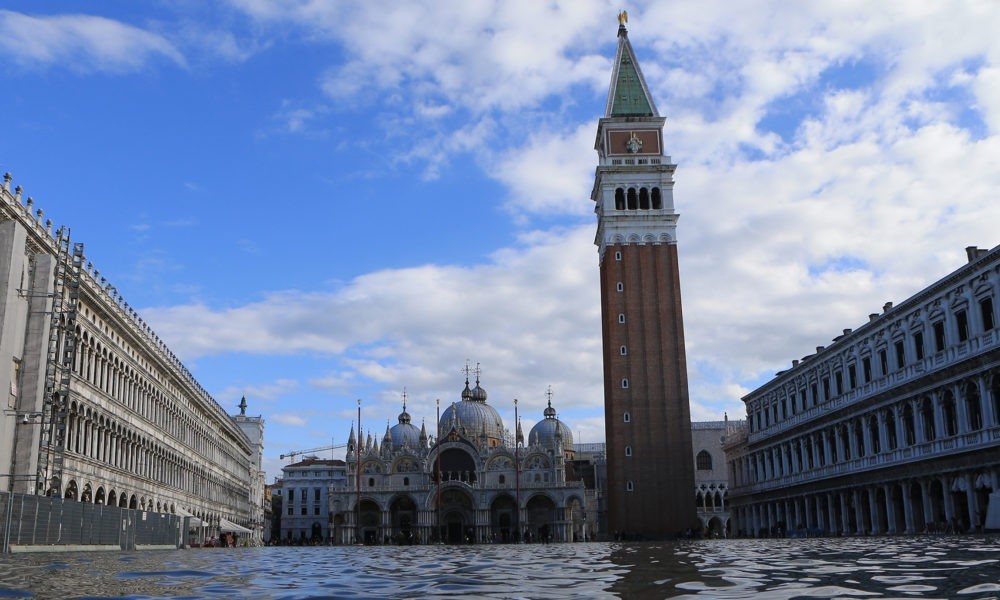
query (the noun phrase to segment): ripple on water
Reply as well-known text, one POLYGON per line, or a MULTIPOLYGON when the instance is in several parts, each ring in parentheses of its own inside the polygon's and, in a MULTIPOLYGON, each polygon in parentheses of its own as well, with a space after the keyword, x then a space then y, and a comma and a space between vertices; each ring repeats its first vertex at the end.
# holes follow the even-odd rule
POLYGON ((0 555, 0 597, 67 597, 96 596, 221 598, 251 596, 255 598, 362 597, 410 597, 433 598, 459 596, 496 598, 647 597, 771 598, 901 596, 974 597, 1000 594, 995 572, 998 560, 982 552, 999 550, 995 538, 859 538, 764 540, 711 540, 670 544, 587 544, 492 546, 344 547, 236 549, 200 549, 164 552, 100 553, 53 555, 0 555))

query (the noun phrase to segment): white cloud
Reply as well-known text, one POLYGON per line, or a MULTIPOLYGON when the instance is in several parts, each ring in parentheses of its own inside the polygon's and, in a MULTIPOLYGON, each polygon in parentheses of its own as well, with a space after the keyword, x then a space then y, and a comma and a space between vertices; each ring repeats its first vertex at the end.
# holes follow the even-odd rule
POLYGON ((271 414, 270 419, 278 423, 285 425, 299 427, 303 427, 307 425, 307 420, 297 415, 285 414, 271 414))
MULTIPOLYGON (((244 306, 215 310, 201 304, 142 310, 143 316, 184 360, 227 353, 331 355, 342 367, 310 382, 311 386, 347 392, 371 381, 393 390, 407 385, 412 391, 414 405, 431 406, 436 396, 448 401, 458 395, 459 369, 468 357, 483 364, 485 385, 501 404, 519 397, 540 412, 546 386, 551 384, 568 405, 598 407, 602 404, 598 289, 593 283, 597 260, 590 226, 559 234, 524 239, 523 246, 498 252, 491 263, 468 268, 429 265, 417 268, 380 271, 359 277, 335 293, 284 292, 244 306)), ((385 400, 387 415, 398 413, 399 400, 394 391, 385 400)))
POLYGON ((248 398, 248 403, 253 406, 257 401, 272 402, 285 398, 299 389, 299 383, 292 379, 278 379, 272 382, 260 384, 250 384, 239 386, 230 386, 216 393, 217 400, 227 404, 236 402, 242 397, 248 398))
POLYGON ((127 72, 142 69, 152 58, 161 57, 179 65, 185 65, 185 58, 173 44, 161 35, 104 17, 84 15, 34 16, 0 9, 0 53, 7 55, 14 63, 24 67, 57 66, 79 71, 127 72))
MULTIPOLYGON (((1000 8, 962 3, 759 3, 743 7, 720 1, 694 4, 636 3, 629 32, 661 113, 670 117, 665 130, 667 150, 679 164, 675 187, 693 416, 706 419, 738 418, 739 398, 756 383, 850 327, 859 326, 886 301, 899 301, 962 264, 965 245, 996 246, 998 173, 992 160, 1000 150, 1000 48, 993 39, 1000 26, 1000 8), (767 129, 767 116, 788 111, 785 131, 767 129), (982 132, 962 120, 969 113, 985 125, 982 132)), ((378 100, 386 131, 400 132, 398 161, 423 161, 427 178, 438 177, 454 153, 473 153, 484 172, 507 187, 506 207, 529 228, 534 217, 564 216, 571 223, 590 210, 596 121, 567 108, 572 101, 603 106, 616 8, 606 3, 409 3, 385 6, 318 2, 245 0, 236 4, 267 26, 294 28, 318 44, 340 44, 347 58, 317 76, 328 98, 378 100)), ((335 357, 336 364, 309 384, 346 394, 366 381, 385 391, 366 405, 366 418, 391 418, 398 410, 398 387, 409 386, 414 414, 433 415, 435 397, 453 398, 458 368, 467 357, 481 362, 495 406, 520 396, 528 414, 542 406, 544 386, 553 384, 563 413, 571 406, 599 409, 602 396, 596 260, 592 223, 575 229, 531 232, 476 267, 436 265, 363 274, 335 293, 283 292, 251 304, 223 309, 194 305, 143 311, 182 356, 230 352, 316 353, 335 357)), ((582 417, 591 435, 604 429, 582 417)))

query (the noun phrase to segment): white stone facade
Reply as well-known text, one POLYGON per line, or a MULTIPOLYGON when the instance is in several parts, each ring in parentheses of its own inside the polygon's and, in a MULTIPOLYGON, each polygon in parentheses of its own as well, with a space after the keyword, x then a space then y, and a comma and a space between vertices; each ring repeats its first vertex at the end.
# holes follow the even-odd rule
POLYGON ((1000 511, 1000 377, 1000 249, 968 248, 968 263, 895 307, 889 303, 857 330, 845 330, 827 347, 818 347, 816 353, 794 362, 791 368, 745 397, 748 425, 728 433, 725 443, 730 472, 735 530, 748 535, 909 533, 977 530, 1000 511))
POLYGON ((0 188, 0 384, 8 392, 0 424, 0 471, 15 492, 57 495, 72 499, 159 512, 193 515, 207 525, 199 533, 213 536, 222 520, 251 526, 251 441, 106 279, 82 257, 82 245, 70 246, 68 228, 55 229, 11 183, 8 174, 0 188))

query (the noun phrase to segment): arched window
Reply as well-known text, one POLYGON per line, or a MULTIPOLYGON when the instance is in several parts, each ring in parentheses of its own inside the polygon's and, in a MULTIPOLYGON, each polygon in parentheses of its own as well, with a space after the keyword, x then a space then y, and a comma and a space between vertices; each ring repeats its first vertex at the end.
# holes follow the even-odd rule
POLYGON ((621 346, 620 347, 620 355, 622 356, 626 356, 628 352, 627 351, 627 347, 623 345, 621 346))
POLYGON ((498 482, 500 485, 504 485, 505 483, 505 475, 501 474, 500 476, 499 474, 498 482))
POLYGON ((615 210, 625 210, 625 194, 623 188, 617 188, 615 191, 615 210))
POLYGON ((618 318, 618 322, 622 324, 626 323, 625 322, 625 315, 624 313, 620 313, 618 318))
POLYGON ((622 259, 622 255, 620 251, 616 251, 615 254, 615 259, 616 261, 620 261, 622 259))
POLYGON ((629 480, 626 484, 626 491, 630 492, 634 491, 634 486, 633 481, 629 480))
POLYGON ((644 210, 648 210, 650 208, 649 195, 648 189, 644 187, 639 189, 639 208, 644 210))
POLYGON ((652 204, 652 208, 655 210, 659 210, 663 208, 662 203, 662 199, 659 187, 653 187, 651 192, 652 204))
POLYGON ((637 209, 638 202, 635 188, 629 188, 627 194, 627 209, 632 210, 637 209))
POLYGON ((410 482, 409 477, 404 477, 403 481, 403 485, 405 486, 409 486, 410 482))
POLYGON ((630 457, 632 456, 632 448, 630 445, 626 445, 625 450, 625 456, 630 457))
POLYGON ((374 487, 375 483, 375 482, 374 478, 369 478, 368 483, 369 487, 374 487))
POLYGON ((629 423, 631 419, 630 417, 630 413, 629 412, 625 412, 623 418, 623 419, 625 423, 629 423))
POLYGON ((712 457, 706 450, 702 450, 697 454, 696 459, 696 466, 697 470, 712 470, 712 457))

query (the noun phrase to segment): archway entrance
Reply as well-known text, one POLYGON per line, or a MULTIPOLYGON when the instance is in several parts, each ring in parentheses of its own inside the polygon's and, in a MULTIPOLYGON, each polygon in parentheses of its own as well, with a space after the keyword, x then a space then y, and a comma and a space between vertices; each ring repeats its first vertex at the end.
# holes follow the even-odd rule
POLYGON ((471 543, 476 541, 472 525, 474 521, 473 503, 471 499, 464 491, 457 489, 450 489, 442 492, 441 501, 442 527, 441 539, 450 544, 471 543))
POLYGON ((360 531, 361 540, 367 545, 378 544, 378 528, 380 513, 379 505, 371 500, 363 500, 360 505, 359 515, 360 531))
POLYGON ((414 531, 413 531, 417 518, 417 508, 415 502, 408 496, 402 496, 394 501, 390 507, 391 517, 393 528, 393 535, 397 544, 413 544, 415 540, 414 531))
POLYGON ((516 530, 517 510, 515 500, 510 496, 505 494, 497 497, 493 502, 490 509, 491 523, 491 533, 495 542, 508 543, 516 540, 515 535, 516 530))
POLYGON ((526 541, 539 541, 544 542, 549 540, 552 534, 553 515, 555 508, 554 502, 549 498, 543 495, 536 495, 529 500, 526 506, 527 512, 527 526, 526 541))

